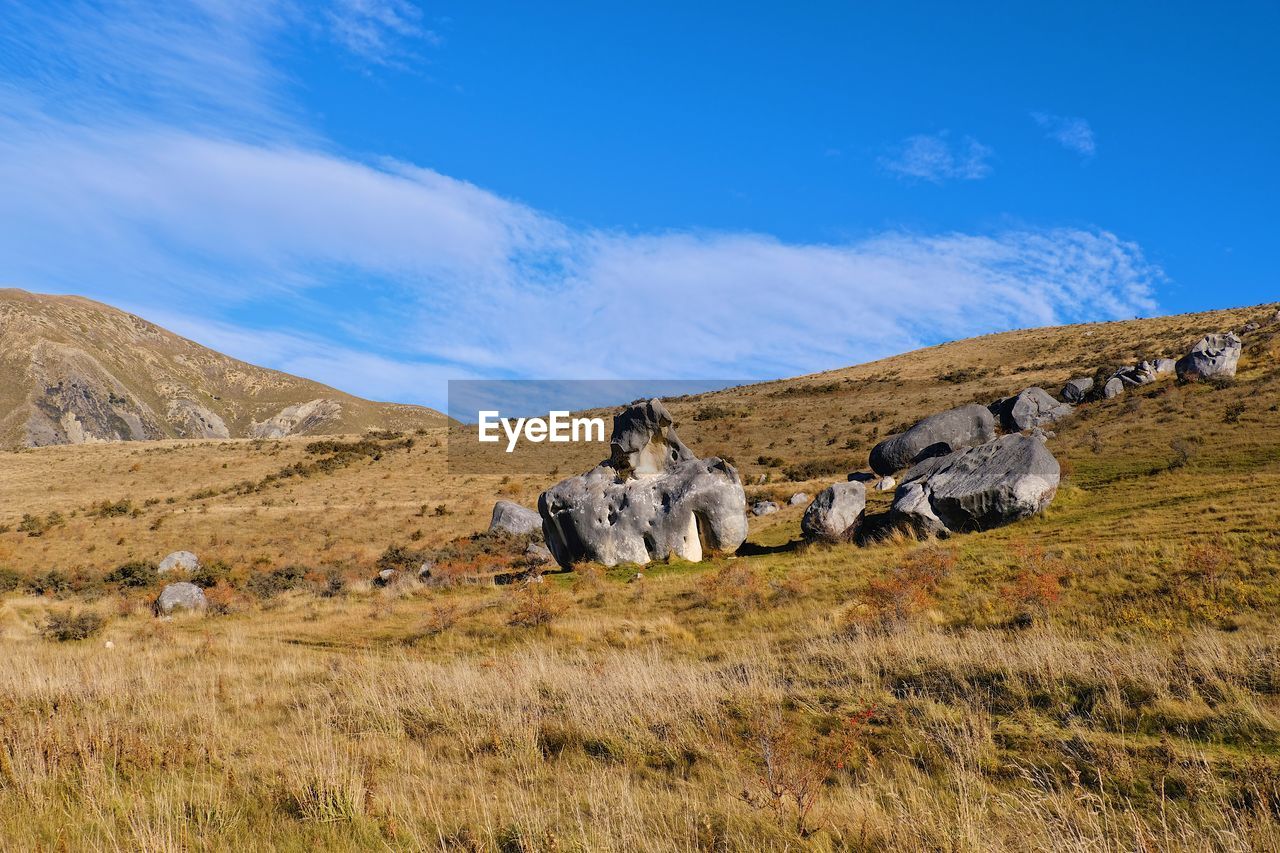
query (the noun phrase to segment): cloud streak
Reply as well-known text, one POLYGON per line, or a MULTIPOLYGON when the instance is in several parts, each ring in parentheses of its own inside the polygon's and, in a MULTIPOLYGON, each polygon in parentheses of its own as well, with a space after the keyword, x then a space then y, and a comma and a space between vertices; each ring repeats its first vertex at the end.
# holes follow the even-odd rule
POLYGON ((1094 133, 1088 121, 1082 118, 1060 116, 1042 112, 1032 112, 1032 118, 1045 132, 1046 138, 1053 140, 1067 149, 1087 158, 1093 157, 1096 152, 1096 143, 1094 133))
MULTIPOLYGON (((127 110, 109 94, 95 100, 80 76, 36 68, 0 95, 0 246, 0 284, 82 294, 119 304, 233 356, 307 376, 364 396, 444 406, 446 378, 770 378, 836 367, 947 339, 1020 326, 1127 316, 1151 311, 1162 274, 1137 247, 1100 228, 1012 229, 982 234, 889 232, 844 243, 786 242, 762 233, 708 231, 616 232, 567 222, 464 181, 410 163, 347 157, 276 109, 281 86, 260 57, 286 7, 208 1, 199 8, 239 34, 222 59, 198 29, 180 34, 191 42, 138 72, 169 81, 176 92, 188 76, 210 75, 196 85, 210 104, 247 98, 231 115, 183 104, 127 110), (52 94, 81 93, 76 109, 52 109, 52 94)), ((972 139, 943 139, 946 157, 926 144, 908 159, 918 179, 973 179, 984 174, 990 151, 972 139)))
POLYGON ((946 130, 936 134, 921 134, 908 137, 889 155, 880 159, 881 167, 903 179, 922 180, 938 184, 951 180, 978 180, 986 177, 993 171, 988 161, 993 155, 992 149, 968 135, 953 141, 946 130))

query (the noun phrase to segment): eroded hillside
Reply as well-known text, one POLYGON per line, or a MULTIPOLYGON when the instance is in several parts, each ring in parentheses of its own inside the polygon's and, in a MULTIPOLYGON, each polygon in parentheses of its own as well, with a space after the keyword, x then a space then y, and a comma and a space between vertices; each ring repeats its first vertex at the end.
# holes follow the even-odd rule
POLYGON ((425 408, 368 402, 318 383, 241 362, 186 340, 138 317, 81 297, 40 295, 10 288, 0 290, 0 445, 9 447, 183 438, 267 437, 354 432, 369 428, 412 428, 442 423, 444 417, 425 408))

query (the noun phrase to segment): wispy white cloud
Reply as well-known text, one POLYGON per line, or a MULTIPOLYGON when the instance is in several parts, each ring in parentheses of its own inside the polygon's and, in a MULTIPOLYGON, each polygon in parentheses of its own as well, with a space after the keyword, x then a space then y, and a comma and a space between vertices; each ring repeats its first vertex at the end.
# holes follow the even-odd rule
POLYGON ((1094 133, 1088 121, 1083 118, 1060 116, 1042 112, 1032 112, 1031 117, 1045 132, 1046 138, 1052 139, 1068 149, 1088 158, 1096 154, 1096 143, 1094 133))
POLYGON ((890 172, 907 179, 924 180, 939 184, 949 180, 975 180, 987 177, 992 171, 989 161, 993 154, 992 149, 969 136, 953 140, 947 130, 936 134, 920 134, 907 137, 891 154, 880 159, 881 166, 890 172))
POLYGON ((442 40, 439 34, 423 25, 423 11, 409 0, 335 0, 326 14, 332 36, 350 52, 378 65, 399 64, 405 57, 411 57, 418 46, 438 46, 442 40))
MULTIPOLYGON (((1137 246, 1099 228, 1019 229, 983 234, 890 233, 841 243, 786 242, 759 233, 607 231, 569 223, 464 181, 413 164, 346 157, 277 107, 285 88, 262 59, 274 26, 258 4, 209 0, 194 7, 240 33, 220 55, 217 28, 180 30, 187 44, 136 70, 173 94, 139 112, 109 94, 95 100, 89 78, 109 67, 63 74, 38 57, 19 56, 31 73, 13 76, 0 105, 0 284, 90 295, 123 305, 235 356, 315 378, 358 394, 441 406, 447 377, 772 377, 833 367, 944 339, 1018 326, 1125 316, 1151 311, 1162 275, 1137 246), (194 110, 179 97, 186 79, 203 76, 190 84, 210 106, 194 110), (75 110, 55 108, 51 92, 83 96, 75 110), (219 110, 241 98, 237 113, 219 110)), ((925 143, 914 146, 909 175, 928 180, 981 177, 991 152, 969 138, 943 141, 945 156, 925 143)), ((102 43, 108 54, 83 61, 130 65, 137 57, 102 43)), ((111 21, 124 32, 145 32, 184 24, 111 21)), ((98 43, 94 34, 67 35, 98 43)))

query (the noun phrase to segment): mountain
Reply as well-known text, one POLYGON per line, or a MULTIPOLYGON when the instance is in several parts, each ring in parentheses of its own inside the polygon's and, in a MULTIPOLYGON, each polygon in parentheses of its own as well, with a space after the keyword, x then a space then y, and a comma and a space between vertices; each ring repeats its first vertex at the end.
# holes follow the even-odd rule
POLYGON ((277 438, 292 435, 355 433, 371 428, 400 429, 442 425, 445 416, 424 407, 371 402, 306 379, 245 363, 202 346, 126 312, 82 297, 35 294, 16 289, 0 289, 0 447, 33 446, 174 438, 277 438))

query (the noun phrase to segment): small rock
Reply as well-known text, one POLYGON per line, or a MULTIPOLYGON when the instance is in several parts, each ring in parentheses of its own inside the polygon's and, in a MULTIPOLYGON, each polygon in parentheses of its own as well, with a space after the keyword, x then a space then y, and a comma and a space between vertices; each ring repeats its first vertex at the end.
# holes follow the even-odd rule
POLYGON ((176 570, 180 570, 189 574, 195 572, 199 567, 199 560, 193 552, 183 550, 170 553, 159 563, 157 570, 160 575, 176 570))
POLYGON ((202 590, 194 584, 187 582, 179 582, 166 585, 157 599, 155 605, 156 614, 162 616, 170 615, 174 612, 182 610, 191 611, 203 611, 207 606, 207 600, 202 590))
POLYGON ((373 582, 376 587, 385 587, 391 585, 399 577, 399 572, 393 569, 380 570, 373 582))
POLYGON ((892 477, 885 477, 876 482, 874 487, 876 491, 884 492, 894 489, 896 485, 896 480, 892 477))
POLYGON ((544 566, 553 562, 554 558, 549 549, 541 543, 534 542, 529 544, 525 549, 523 553, 523 559, 526 565, 533 566, 544 566))
POLYGON ((1085 401, 1089 393, 1093 388, 1094 382, 1092 377, 1078 377, 1067 382, 1060 391, 1059 398, 1068 403, 1077 404, 1085 401))
POLYGON ((1176 369, 1176 360, 1169 358, 1156 358, 1153 362, 1155 373, 1159 376, 1170 375, 1174 373, 1176 369))
POLYGON ((798 492, 793 494, 788 501, 788 505, 793 506, 803 504, 809 501, 809 497, 806 493, 798 492))
POLYGON ((104 644, 104 648, 109 650, 115 648, 115 645, 113 641, 107 640, 104 644))
POLYGON ((851 539, 856 533, 864 517, 865 505, 865 487, 859 482, 835 483, 819 493, 803 515, 801 529, 807 539, 816 540, 838 541, 851 539))
POLYGON ((500 500, 495 503, 488 531, 493 532, 503 532, 515 535, 522 535, 540 532, 542 528, 542 520, 539 513, 508 500, 500 500))
POLYGON ((757 516, 761 516, 775 513, 779 511, 779 506, 773 501, 762 500, 754 503, 751 509, 753 515, 757 516))
POLYGON ((992 406, 993 413, 999 417, 1003 428, 1008 432, 1018 432, 1056 421, 1071 414, 1073 410, 1072 406, 1066 403, 1061 403, 1039 387, 1030 387, 1016 395, 996 402, 992 406))
POLYGON ((427 582, 430 578, 435 567, 434 560, 427 559, 423 561, 416 573, 417 578, 423 582, 427 582))
POLYGON ((1125 384, 1119 377, 1113 376, 1106 383, 1103 388, 1103 399, 1111 399, 1124 393, 1125 388, 1125 384))

